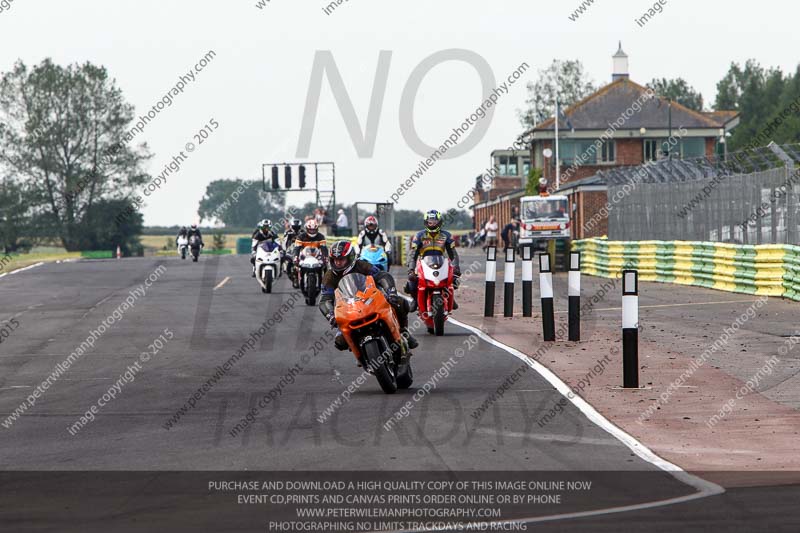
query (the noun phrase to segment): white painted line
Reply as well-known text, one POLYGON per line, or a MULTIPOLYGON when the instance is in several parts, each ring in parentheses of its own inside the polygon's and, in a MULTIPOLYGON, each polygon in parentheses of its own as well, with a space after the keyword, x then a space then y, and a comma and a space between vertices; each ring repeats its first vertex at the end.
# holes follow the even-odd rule
POLYGON ((693 475, 657 455, 643 444, 607 419, 581 397, 576 395, 568 396, 571 390, 558 376, 538 362, 519 351, 498 341, 476 328, 451 318, 450 322, 473 333, 485 341, 509 353, 527 364, 535 370, 576 407, 584 416, 614 437, 643 460, 670 474, 679 481, 696 489, 695 493, 684 496, 632 505, 580 512, 516 519, 499 522, 507 524, 534 523, 620 513, 673 505, 724 493, 725 489, 718 485, 693 475))
MULTIPOLYGON (((114 294, 111 294, 96 303, 82 315, 81 319, 85 318, 93 311, 99 306, 110 299, 113 295, 114 294)), ((52 339, 48 340, 52 342, 52 339)))
POLYGON ((28 270, 32 269, 45 264, 44 262, 40 262, 35 264, 24 267, 19 269, 13 270, 13 271, 0 274, 0 278, 4 277, 8 275, 14 274, 28 270))
POLYGON ((552 434, 536 434, 507 431, 499 431, 489 428, 480 428, 475 431, 478 433, 496 435, 513 438, 521 438, 547 442, 561 442, 575 444, 587 444, 594 445, 619 446, 619 441, 612 439, 604 439, 588 437, 579 437, 566 435, 552 434))
POLYGON ((213 290, 217 290, 224 286, 231 278, 229 276, 225 278, 216 286, 215 286, 213 290))

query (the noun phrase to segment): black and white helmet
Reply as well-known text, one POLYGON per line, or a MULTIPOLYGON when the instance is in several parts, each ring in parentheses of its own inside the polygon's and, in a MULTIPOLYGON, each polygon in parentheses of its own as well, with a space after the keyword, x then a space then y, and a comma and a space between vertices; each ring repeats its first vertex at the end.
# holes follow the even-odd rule
POLYGON ((356 254, 355 249, 350 241, 340 240, 335 243, 331 248, 329 253, 331 270, 342 277, 347 274, 354 268, 356 261, 356 254))

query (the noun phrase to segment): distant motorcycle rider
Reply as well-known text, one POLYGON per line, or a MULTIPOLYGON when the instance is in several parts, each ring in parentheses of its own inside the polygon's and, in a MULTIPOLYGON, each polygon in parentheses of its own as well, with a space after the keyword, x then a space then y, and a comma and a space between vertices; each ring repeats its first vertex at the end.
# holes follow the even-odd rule
POLYGON ((294 242, 294 247, 292 255, 295 259, 299 258, 299 255, 304 248, 310 245, 315 245, 319 247, 324 257, 327 257, 328 253, 325 236, 319 232, 318 223, 313 218, 306 221, 303 231, 299 233, 294 242))
POLYGON ((188 231, 186 226, 182 226, 184 227, 181 227, 176 237, 176 246, 180 245, 179 244, 179 240, 182 238, 186 238, 188 243, 188 231))
MULTIPOLYGON (((456 249, 455 241, 450 233, 442 229, 443 217, 438 210, 430 210, 424 216, 425 229, 417 233, 411 241, 408 265, 408 272, 409 282, 407 288, 412 297, 416 298, 418 287, 418 278, 416 273, 417 261, 420 257, 435 253, 440 253, 448 256, 454 267, 454 288, 458 289, 461 273, 459 256, 456 249)), ((453 300, 453 309, 457 309, 459 305, 453 300)))
POLYGON ((288 229, 284 232, 283 237, 283 244, 284 248, 288 250, 291 249, 295 241, 301 232, 302 227, 302 223, 299 219, 295 218, 290 221, 290 225, 288 229))
POLYGON ((364 229, 359 233, 357 243, 360 251, 366 247, 375 246, 383 247, 391 265, 391 258, 392 246, 389 238, 385 231, 379 228, 378 220, 375 216, 369 215, 364 221, 364 229))
POLYGON ((192 224, 186 235, 188 240, 191 242, 191 239, 193 236, 196 237, 199 242, 200 247, 204 247, 204 244, 201 233, 199 229, 197 224, 192 224))
POLYGON ((271 241, 277 243, 278 237, 272 229, 272 225, 270 219, 261 219, 251 237, 251 256, 250 261, 253 266, 252 276, 255 277, 255 265, 256 251, 259 245, 260 244, 265 241, 271 241))
MULTIPOLYGON (((302 223, 298 218, 294 218, 290 221, 289 228, 283 233, 283 248, 288 252, 293 250, 294 244, 302 229, 302 223)), ((283 257, 284 267, 285 271, 291 276, 291 272, 293 257, 287 252, 283 257)))
MULTIPOLYGON (((384 293, 388 301, 396 312, 402 335, 407 338, 409 349, 418 348, 418 341, 408 332, 408 315, 411 309, 411 305, 406 298, 398 295, 394 279, 389 273, 380 270, 368 262, 357 259, 355 249, 350 241, 341 240, 335 243, 330 250, 330 268, 323 277, 321 297, 319 305, 319 309, 332 326, 336 326, 334 311, 335 305, 335 291, 343 277, 351 273, 357 273, 372 276, 378 286, 384 293)), ((336 348, 343 351, 348 349, 348 344, 339 330, 334 340, 336 348)))

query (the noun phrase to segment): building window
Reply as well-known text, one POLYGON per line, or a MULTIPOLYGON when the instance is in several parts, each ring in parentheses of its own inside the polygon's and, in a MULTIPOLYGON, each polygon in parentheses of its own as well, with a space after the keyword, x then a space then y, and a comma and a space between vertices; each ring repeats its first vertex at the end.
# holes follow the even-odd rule
POLYGON ((496 156, 496 165, 500 176, 518 176, 518 170, 517 157, 513 156, 496 156))
POLYGON ((681 157, 684 159, 704 157, 705 155, 705 138, 689 138, 687 139, 683 139, 681 143, 681 157))
POLYGON ((529 157, 523 157, 522 160, 522 164, 523 176, 528 176, 531 168, 531 161, 529 157))
POLYGON ((601 151, 601 161, 604 163, 614 163, 616 160, 615 140, 607 140, 602 142, 601 151))
POLYGON ((656 160, 660 159, 659 148, 659 141, 656 139, 645 139, 643 142, 644 156, 643 158, 644 162, 656 161, 656 160))
POLYGON ((596 142, 589 140, 578 140, 566 139, 559 142, 559 157, 564 164, 569 165, 594 165, 597 161, 597 149, 593 146, 596 142))

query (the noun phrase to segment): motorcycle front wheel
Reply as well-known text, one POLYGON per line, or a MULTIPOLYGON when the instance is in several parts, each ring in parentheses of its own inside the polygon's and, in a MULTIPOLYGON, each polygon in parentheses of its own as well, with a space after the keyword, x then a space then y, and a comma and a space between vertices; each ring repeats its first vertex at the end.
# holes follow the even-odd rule
POLYGON ((445 316, 445 306, 443 298, 440 294, 435 294, 432 298, 433 317, 434 333, 435 336, 444 336, 445 316))
POLYGON ((272 291, 273 277, 273 272, 271 268, 266 268, 265 283, 265 292, 267 293, 271 293, 272 291))
POLYGON ((306 275, 305 285, 306 287, 306 301, 307 305, 312 306, 316 304, 316 301, 319 287, 318 284, 317 274, 315 272, 311 272, 306 275))
POLYGON ((368 364, 382 389, 387 394, 395 394, 398 388, 398 382, 391 365, 391 361, 385 361, 381 364, 377 364, 380 360, 382 352, 380 342, 376 339, 369 341, 363 345, 362 349, 364 350, 368 364))

